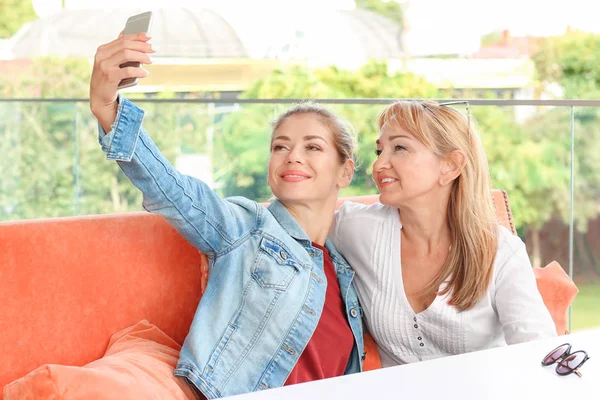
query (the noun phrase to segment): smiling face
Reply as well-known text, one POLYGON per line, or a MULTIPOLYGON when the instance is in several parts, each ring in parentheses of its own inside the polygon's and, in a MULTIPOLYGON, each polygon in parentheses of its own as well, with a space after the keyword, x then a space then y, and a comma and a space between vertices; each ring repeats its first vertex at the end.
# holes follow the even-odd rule
POLYGON ((380 192, 380 201, 384 204, 397 207, 412 204, 416 201, 432 199, 441 194, 444 186, 440 181, 444 173, 444 162, 415 137, 394 123, 385 123, 382 128, 379 139, 377 141, 377 151, 378 157, 373 166, 373 178, 380 192))
POLYGON ((349 186, 352 177, 353 165, 350 159, 343 164, 336 146, 334 134, 316 115, 308 113, 289 116, 278 126, 273 135, 271 147, 271 154, 268 166, 268 183, 274 195, 281 201, 287 205, 297 204, 318 203, 336 200, 339 188, 349 186))

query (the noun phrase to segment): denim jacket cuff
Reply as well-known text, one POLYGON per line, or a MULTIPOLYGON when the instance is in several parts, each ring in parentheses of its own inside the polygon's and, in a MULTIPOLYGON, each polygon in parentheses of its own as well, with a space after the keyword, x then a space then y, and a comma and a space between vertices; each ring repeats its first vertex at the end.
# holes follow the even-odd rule
POLYGON ((103 150, 107 155, 107 160, 130 161, 132 159, 140 132, 144 115, 144 111, 126 98, 119 95, 118 100, 119 104, 115 121, 111 127, 111 131, 107 133, 98 122, 99 138, 99 142, 103 150))

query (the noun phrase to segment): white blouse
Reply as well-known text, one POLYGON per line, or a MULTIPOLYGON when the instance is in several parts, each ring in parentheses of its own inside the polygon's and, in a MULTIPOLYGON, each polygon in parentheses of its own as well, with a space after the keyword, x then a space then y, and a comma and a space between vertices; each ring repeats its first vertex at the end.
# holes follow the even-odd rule
POLYGON ((364 313, 367 327, 378 345, 382 366, 386 367, 419 361, 555 336, 555 326, 538 290, 532 268, 523 241, 504 227, 500 227, 498 249, 494 265, 494 275, 486 295, 470 310, 460 312, 448 304, 450 293, 437 297, 427 309, 419 313, 414 313, 407 299, 402 281, 400 243, 402 226, 398 210, 378 203, 367 206, 362 204, 345 202, 336 214, 335 222, 330 235, 336 246, 356 272, 355 283, 364 313))

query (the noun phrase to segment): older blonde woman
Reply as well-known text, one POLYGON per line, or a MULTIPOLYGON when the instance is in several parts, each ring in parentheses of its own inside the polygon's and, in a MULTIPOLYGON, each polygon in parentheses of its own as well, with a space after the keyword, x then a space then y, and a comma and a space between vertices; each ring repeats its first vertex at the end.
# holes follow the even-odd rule
POLYGON ((524 243, 497 222, 492 199, 488 166, 484 150, 474 126, 457 109, 430 101, 399 101, 386 108, 379 116, 380 135, 376 143, 378 157, 373 167, 373 177, 380 191, 380 203, 368 206, 346 202, 338 213, 331 235, 335 244, 357 272, 356 285, 369 329, 378 345, 383 366, 390 366, 532 340, 556 335, 553 322, 539 294, 524 243))

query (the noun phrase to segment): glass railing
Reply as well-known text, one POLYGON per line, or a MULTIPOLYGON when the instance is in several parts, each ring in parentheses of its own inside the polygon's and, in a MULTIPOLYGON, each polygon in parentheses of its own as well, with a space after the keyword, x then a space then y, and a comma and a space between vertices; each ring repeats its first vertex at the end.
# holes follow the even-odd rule
MULTIPOLYGON (((572 308, 571 329, 576 330, 600 326, 600 246, 595 245, 600 241, 600 171, 600 101, 556 101, 470 100, 472 115, 477 120, 490 165, 493 187, 507 190, 519 235, 525 240, 534 266, 543 266, 555 260, 573 277, 580 291, 572 308)), ((0 221, 134 211, 141 211, 142 195, 124 176, 116 163, 107 161, 98 144, 97 122, 90 112, 87 99, 47 100, 6 100, 0 100, 0 221)), ((206 100, 144 100, 134 101, 146 111, 144 126, 168 159, 182 172, 202 179, 223 196, 240 195, 261 201, 270 197, 266 176, 271 121, 296 101, 292 100, 236 100, 217 102, 206 100)), ((358 132, 360 162, 352 185, 342 191, 341 196, 372 194, 377 192, 370 176, 377 133, 375 120, 379 111, 392 99, 351 99, 347 100, 320 100, 349 121, 358 132)))

